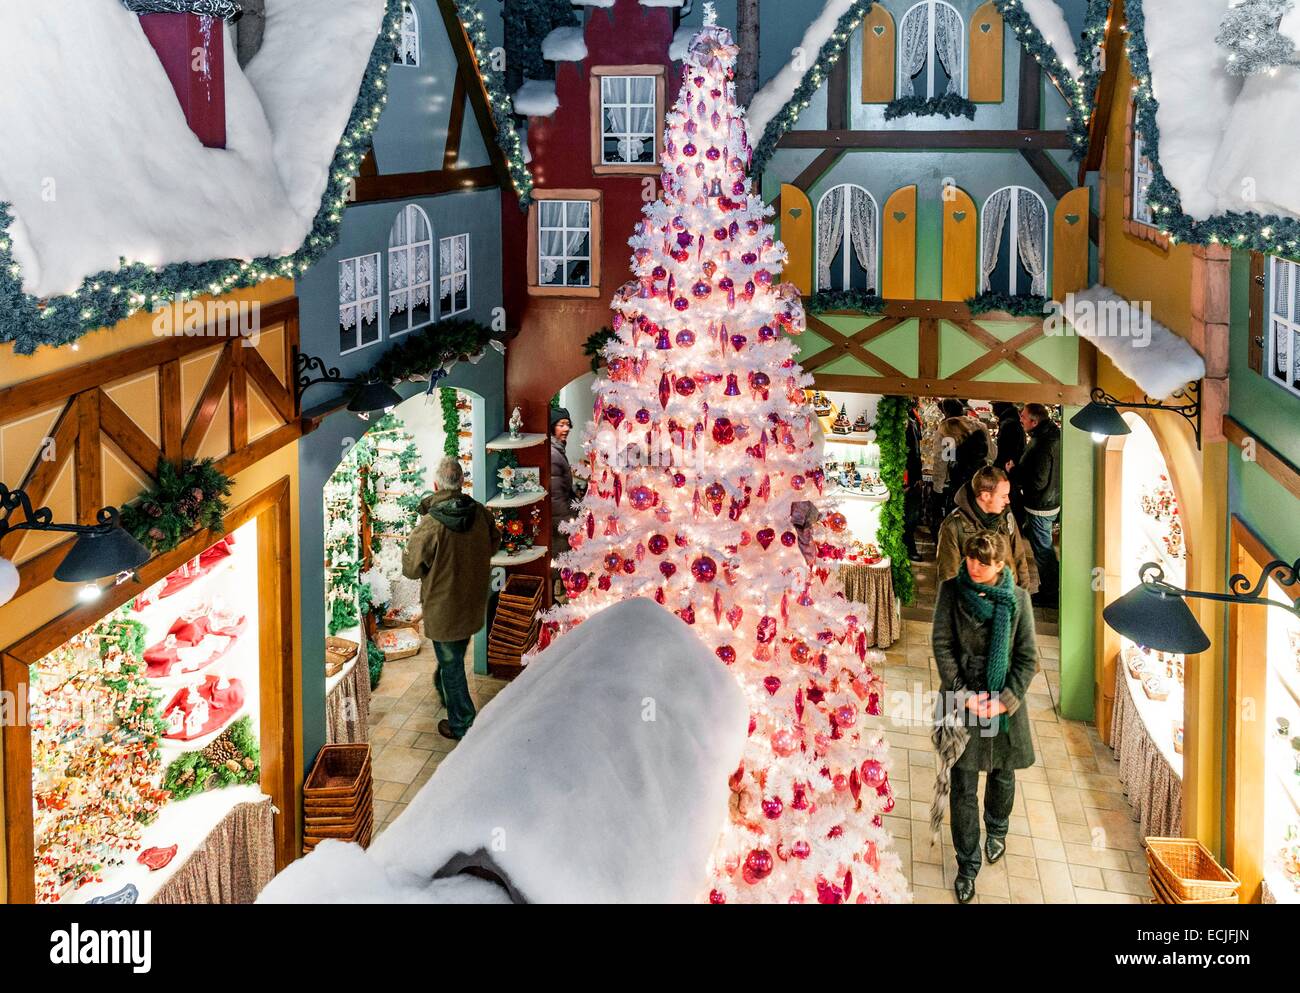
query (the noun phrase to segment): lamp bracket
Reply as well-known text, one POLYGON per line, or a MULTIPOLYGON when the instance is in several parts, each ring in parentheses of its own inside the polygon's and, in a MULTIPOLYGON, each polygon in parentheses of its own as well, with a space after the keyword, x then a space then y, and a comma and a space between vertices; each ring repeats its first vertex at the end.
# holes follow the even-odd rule
POLYGON ((1202 447, 1202 420, 1201 389, 1199 381, 1193 381, 1171 395, 1168 400, 1182 400, 1187 402, 1180 404, 1172 404, 1157 400, 1145 394, 1141 402, 1125 403, 1098 387, 1092 388, 1090 397, 1093 402, 1119 409, 1147 409, 1171 411, 1184 418, 1192 426, 1198 450, 1202 447))
POLYGON ((1300 617, 1300 603, 1289 603, 1272 600, 1259 595, 1270 578, 1284 586, 1295 586, 1300 584, 1300 559, 1291 565, 1281 560, 1274 560, 1265 567, 1254 585, 1245 574, 1235 574, 1228 580, 1232 593, 1219 593, 1181 589, 1165 581, 1163 569, 1156 563, 1150 562, 1143 565, 1139 573, 1142 584, 1161 594, 1239 604, 1272 606, 1281 608, 1300 617))
POLYGON ((299 352, 296 357, 296 366, 297 376, 296 383, 299 396, 310 386, 326 382, 348 385, 354 382, 352 378, 342 376, 338 367, 327 367, 323 359, 317 356, 299 352), (315 377, 310 376, 312 371, 319 371, 322 375, 315 377))
POLYGON ((28 494, 21 488, 12 491, 4 484, 0 482, 0 538, 11 532, 26 530, 45 532, 59 532, 77 534, 106 534, 118 525, 120 520, 119 511, 113 507, 102 507, 96 512, 97 524, 70 524, 54 522, 52 512, 48 507, 34 508, 28 494), (14 524, 11 519, 15 510, 21 510, 23 519, 14 524))

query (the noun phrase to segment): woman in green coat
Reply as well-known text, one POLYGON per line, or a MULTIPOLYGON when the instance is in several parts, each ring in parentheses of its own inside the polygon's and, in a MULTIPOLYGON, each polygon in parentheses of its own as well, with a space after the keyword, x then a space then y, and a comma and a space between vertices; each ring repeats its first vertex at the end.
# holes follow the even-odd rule
POLYGON ((964 561, 956 577, 941 584, 935 607, 931 644, 940 678, 942 714, 959 714, 970 739, 951 768, 950 805, 952 836, 958 864, 955 892, 960 903, 970 902, 981 861, 977 787, 981 770, 987 774, 984 820, 986 835, 985 853, 991 865, 1001 859, 1006 849, 1005 839, 1015 794, 1015 769, 1030 767, 1035 761, 1027 710, 1021 704, 1039 665, 1030 595, 1016 585, 1010 569, 1001 559, 1003 545, 998 535, 980 531, 967 539, 963 547, 964 561))

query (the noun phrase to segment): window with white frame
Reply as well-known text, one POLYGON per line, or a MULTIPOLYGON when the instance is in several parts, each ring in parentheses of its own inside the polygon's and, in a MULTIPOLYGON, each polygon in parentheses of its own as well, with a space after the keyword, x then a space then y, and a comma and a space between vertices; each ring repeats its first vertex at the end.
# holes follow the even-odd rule
POLYGON ((1148 196, 1148 190, 1154 176, 1152 163, 1147 153, 1143 138, 1137 126, 1135 113, 1131 140, 1132 144, 1131 159, 1132 188, 1131 193, 1131 219, 1139 223, 1150 225, 1155 223, 1148 196))
POLYGON ((469 237, 467 233, 440 239, 440 316, 450 316, 468 310, 470 305, 469 268, 469 237))
POLYGON ((353 351, 379 341, 381 336, 379 317, 380 279, 380 255, 376 253, 339 261, 339 306, 340 354, 353 351))
POLYGON ((390 231, 388 255, 389 334, 397 335, 428 324, 433 320, 431 293, 432 274, 431 265, 432 237, 428 217, 419 206, 407 205, 398 215, 390 231))
POLYGON ((402 16, 399 35, 395 41, 393 59, 393 64, 410 67, 418 67, 420 63, 419 54, 419 27, 418 16, 409 0, 403 3, 402 16))
POLYGON ((538 285, 546 287, 585 287, 591 285, 591 202, 584 200, 540 200, 538 204, 538 285))
POLYGON ((632 164, 653 164, 656 160, 656 145, 655 136, 658 115, 656 103, 657 77, 648 75, 609 75, 601 77, 601 127, 602 131, 601 164, 617 165, 632 164))
POLYGON ((951 93, 965 94, 965 47, 966 37, 964 21, 956 9, 944 0, 920 0, 903 15, 897 32, 898 60, 898 97, 918 95, 929 98, 951 93))
POLYGON ((826 191, 819 200, 817 210, 817 289, 878 291, 877 247, 879 242, 879 213, 876 201, 867 190, 854 184, 840 184, 826 191))
POLYGON ((1046 296, 1048 247, 1048 214, 1045 203, 1037 193, 1024 187, 1010 186, 998 190, 985 201, 981 216, 980 292, 1046 296))
POLYGON ((1269 379, 1295 393, 1300 395, 1300 263, 1270 256, 1270 279, 1268 347, 1267 367, 1269 379))

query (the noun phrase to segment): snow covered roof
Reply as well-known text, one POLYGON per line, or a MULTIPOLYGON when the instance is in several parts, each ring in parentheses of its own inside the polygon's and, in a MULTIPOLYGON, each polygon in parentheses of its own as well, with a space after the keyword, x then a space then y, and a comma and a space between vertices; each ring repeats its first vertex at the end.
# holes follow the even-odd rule
POLYGON ((386 9, 385 0, 266 0, 264 45, 245 72, 240 69, 228 34, 225 41, 227 148, 205 149, 190 130, 161 63, 135 16, 117 0, 45 0, 0 6, 0 96, 0 203, 10 203, 12 256, 21 269, 21 290, 38 298, 72 292, 91 274, 117 270, 122 259, 151 266, 292 255, 312 231, 330 176, 331 165, 357 99, 386 9))
POLYGON ((522 85, 512 96, 512 103, 515 113, 531 117, 547 117, 555 113, 559 105, 555 82, 551 80, 535 80, 525 79, 522 85))
POLYGON ((1150 397, 1159 400, 1168 397, 1190 383, 1202 379, 1206 370, 1204 360, 1186 340, 1149 316, 1149 303, 1146 309, 1140 308, 1105 286, 1098 285, 1070 295, 1063 313, 1078 335, 1087 339, 1150 397))
MULTIPOLYGON (((1177 190, 1184 213, 1198 222, 1230 212, 1300 218, 1300 185, 1294 181, 1295 164, 1300 158, 1300 68, 1281 68, 1274 74, 1236 77, 1225 71, 1227 53, 1214 40, 1231 0, 1199 0, 1195 5, 1176 0, 1142 0, 1146 49, 1159 133, 1158 160, 1165 177, 1177 190)), ((1300 8, 1284 15, 1281 30, 1300 40, 1300 8)))
POLYGON ((1055 50, 1058 58, 1072 77, 1077 79, 1081 73, 1076 41, 1063 12, 1056 0, 1017 0, 1046 42, 1055 50))

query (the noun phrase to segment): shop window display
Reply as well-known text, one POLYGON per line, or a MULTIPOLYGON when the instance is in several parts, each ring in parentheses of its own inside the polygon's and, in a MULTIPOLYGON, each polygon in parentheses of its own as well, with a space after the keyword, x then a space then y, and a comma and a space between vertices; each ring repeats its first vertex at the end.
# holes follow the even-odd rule
POLYGON ((827 497, 838 501, 837 509, 846 519, 850 559, 870 564, 882 561, 877 541, 882 506, 889 497, 889 491, 882 483, 880 469, 880 447, 871 423, 879 397, 853 394, 825 394, 819 391, 809 391, 809 399, 822 424, 825 435, 823 466, 828 484, 827 497))
MULTIPOLYGON (((1300 619, 1279 610, 1268 610, 1267 615, 1267 744, 1264 793, 1265 815, 1265 846, 1264 873, 1271 897, 1278 903, 1300 903, 1300 619)), ((1262 595, 1276 602, 1285 603, 1291 598, 1270 578, 1262 595)))
POLYGON ((256 523, 250 521, 30 667, 32 777, 36 894, 39 902, 145 902, 159 895, 173 874, 237 804, 261 799, 259 750, 260 680, 256 523))

